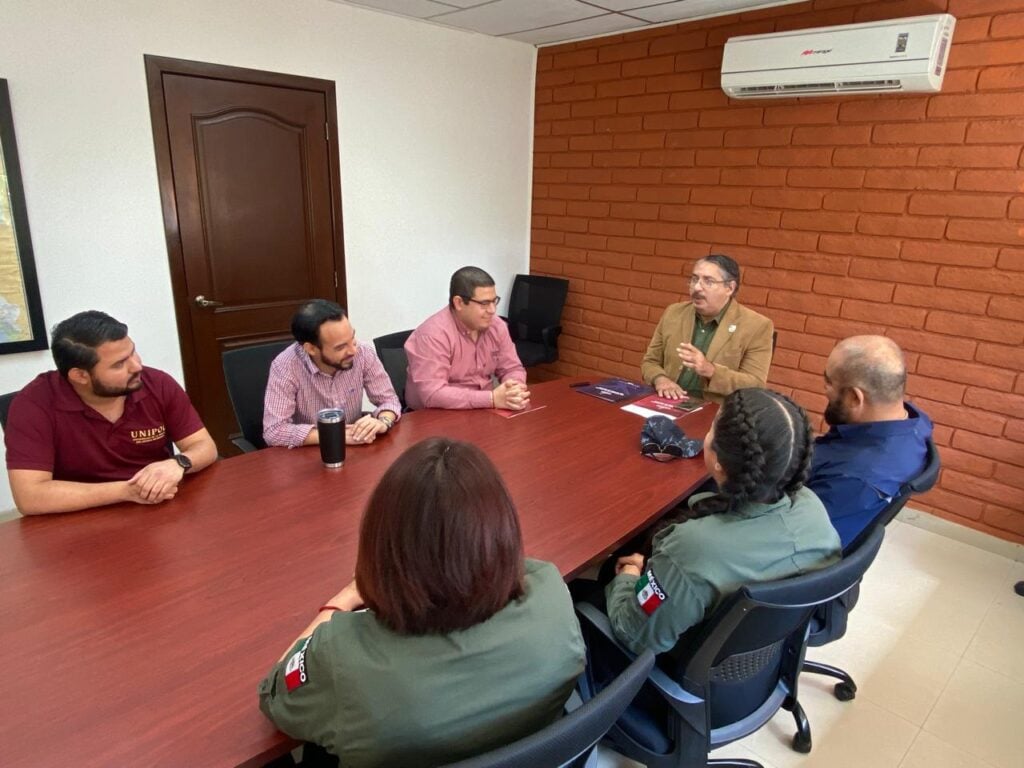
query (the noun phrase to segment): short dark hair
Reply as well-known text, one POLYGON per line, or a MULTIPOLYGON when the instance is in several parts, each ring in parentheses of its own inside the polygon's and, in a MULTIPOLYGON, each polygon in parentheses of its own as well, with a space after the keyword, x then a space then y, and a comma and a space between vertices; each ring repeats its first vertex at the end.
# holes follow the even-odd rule
POLYGON ((737 508, 747 502, 775 503, 787 494, 791 496, 801 488, 808 475, 813 448, 813 439, 810 424, 803 409, 788 397, 765 389, 747 388, 736 390, 724 399, 715 423, 715 434, 712 446, 726 476, 718 494, 696 504, 698 514, 708 514, 737 508))
POLYGON ((714 264, 724 275, 723 279, 727 281, 734 281, 736 285, 734 295, 738 293, 740 286, 740 268, 737 262, 729 256, 722 254, 711 254, 701 258, 696 263, 707 262, 714 264))
POLYGON ((383 475, 369 501, 361 523, 355 576, 360 595, 379 620, 396 633, 407 635, 442 634, 478 625, 524 594, 524 566, 521 530, 514 504, 495 466, 480 449, 469 443, 443 438, 428 438, 406 450, 383 475))
POLYGON ((319 329, 325 322, 343 320, 347 315, 345 309, 335 302, 322 299, 312 299, 300 306, 293 317, 291 323, 291 328, 293 336, 300 344, 308 342, 319 347, 319 329))
POLYGON ((476 288, 483 287, 491 287, 495 285, 495 280, 485 271, 475 266, 465 266, 456 271, 450 279, 449 296, 449 305, 454 306, 454 299, 457 295, 465 300, 472 298, 476 288))
POLYGON ((51 350, 57 369, 65 379, 72 368, 79 368, 90 372, 100 359, 95 349, 107 342, 118 341, 125 338, 128 332, 127 325, 100 311, 90 310, 78 313, 54 326, 52 330, 51 350))

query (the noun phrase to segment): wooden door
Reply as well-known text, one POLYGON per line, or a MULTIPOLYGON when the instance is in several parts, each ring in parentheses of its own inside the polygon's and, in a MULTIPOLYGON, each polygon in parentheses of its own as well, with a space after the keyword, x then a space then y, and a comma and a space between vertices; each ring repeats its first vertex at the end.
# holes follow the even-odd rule
POLYGON ((234 452, 228 438, 238 430, 223 378, 220 354, 227 349, 290 337, 290 318, 301 301, 318 296, 345 303, 344 262, 341 219, 334 84, 328 81, 146 56, 155 143, 186 389, 223 455, 234 452))

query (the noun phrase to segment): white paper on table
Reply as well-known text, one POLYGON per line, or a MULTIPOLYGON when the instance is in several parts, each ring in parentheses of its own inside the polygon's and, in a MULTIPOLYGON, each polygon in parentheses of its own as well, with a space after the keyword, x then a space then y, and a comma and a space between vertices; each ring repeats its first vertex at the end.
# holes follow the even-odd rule
POLYGON ((629 404, 621 407, 622 410, 647 418, 654 416, 663 416, 670 419, 675 419, 687 414, 680 412, 677 416, 673 416, 663 411, 649 409, 633 404, 629 404))

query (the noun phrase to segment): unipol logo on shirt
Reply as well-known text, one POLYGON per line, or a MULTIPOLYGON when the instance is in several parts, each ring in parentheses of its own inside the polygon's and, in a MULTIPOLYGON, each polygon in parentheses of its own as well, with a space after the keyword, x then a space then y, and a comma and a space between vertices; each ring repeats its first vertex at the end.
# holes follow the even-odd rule
POLYGON ((667 595, 663 590, 656 579, 652 569, 648 567, 635 586, 637 600, 642 610, 649 616, 667 599, 667 595))
POLYGON ((135 444, 142 444, 165 440, 167 431, 165 425, 162 424, 156 427, 144 429, 136 429, 130 430, 130 437, 135 444))

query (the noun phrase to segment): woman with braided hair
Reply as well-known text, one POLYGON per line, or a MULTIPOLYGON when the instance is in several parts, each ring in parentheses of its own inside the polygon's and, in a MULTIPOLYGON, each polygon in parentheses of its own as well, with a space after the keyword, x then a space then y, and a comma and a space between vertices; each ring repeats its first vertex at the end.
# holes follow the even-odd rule
POLYGON ((840 559, 840 541, 820 500, 805 485, 813 444, 810 426, 803 410, 788 397, 763 389, 748 388, 735 391, 726 398, 705 440, 705 464, 721 490, 716 493, 695 494, 690 500, 689 520, 669 526, 655 535, 649 559, 638 553, 618 559, 615 578, 606 587, 608 617, 619 640, 636 652, 648 647, 659 653, 671 649, 686 630, 702 621, 710 609, 745 583, 774 580, 819 569, 840 559))

